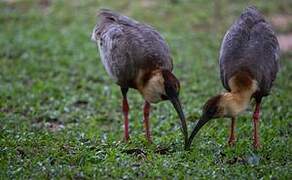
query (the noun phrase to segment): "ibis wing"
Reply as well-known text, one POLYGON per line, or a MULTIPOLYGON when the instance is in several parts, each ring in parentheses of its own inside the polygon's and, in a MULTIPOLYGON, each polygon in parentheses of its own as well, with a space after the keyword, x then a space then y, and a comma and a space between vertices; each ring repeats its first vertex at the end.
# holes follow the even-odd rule
POLYGON ((99 39, 99 47, 101 56, 103 63, 106 68, 108 73, 120 84, 124 84, 132 80, 137 74, 139 69, 156 68, 163 68, 172 70, 172 58, 171 60, 169 49, 165 41, 158 32, 149 26, 138 22, 127 17, 108 10, 101 10, 99 15, 100 21, 96 28, 96 32, 99 39))
POLYGON ((266 22, 261 14, 253 7, 249 7, 242 13, 240 17, 231 27, 224 36, 221 46, 219 59, 220 67, 220 74, 222 82, 225 88, 230 91, 228 80, 237 72, 244 69, 249 71, 259 83, 260 88, 264 95, 268 93, 275 78, 278 70, 279 64, 278 60, 279 56, 279 45, 275 34, 270 25, 266 22))

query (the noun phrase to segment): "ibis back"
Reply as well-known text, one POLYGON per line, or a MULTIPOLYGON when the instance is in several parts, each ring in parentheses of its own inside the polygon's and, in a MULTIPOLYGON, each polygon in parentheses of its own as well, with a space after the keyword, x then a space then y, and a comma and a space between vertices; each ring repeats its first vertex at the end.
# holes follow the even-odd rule
POLYGON ((226 33, 222 42, 221 47, 219 60, 220 66, 220 74, 222 82, 225 88, 230 91, 230 88, 227 81, 238 72, 243 71, 247 71, 257 82, 259 87, 258 92, 262 97, 268 94, 275 79, 279 68, 279 45, 274 32, 269 24, 258 11, 255 7, 248 7, 226 33))
POLYGON ((95 31, 98 43, 101 59, 109 75, 121 86, 135 88, 135 84, 134 79, 138 76, 139 70, 149 71, 160 68, 163 69, 172 70, 173 66, 168 46, 164 40, 156 30, 150 26, 138 22, 127 17, 108 10, 102 9, 99 14, 99 22, 95 28, 95 31))

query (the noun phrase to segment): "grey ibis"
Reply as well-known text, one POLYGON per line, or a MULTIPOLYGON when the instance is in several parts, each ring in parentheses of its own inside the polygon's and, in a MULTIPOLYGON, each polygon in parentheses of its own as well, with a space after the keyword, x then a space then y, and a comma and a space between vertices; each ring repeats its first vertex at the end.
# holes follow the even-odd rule
POLYGON ((253 145, 256 149, 260 147, 259 137, 260 107, 262 98, 268 95, 275 79, 279 68, 279 45, 276 36, 269 23, 264 18, 262 14, 253 6, 246 8, 244 11, 226 33, 223 39, 221 46, 219 58, 220 70, 220 76, 224 87, 227 91, 211 98, 203 105, 202 115, 193 130, 189 138, 187 149, 191 146, 192 141, 194 137, 202 127, 211 119, 227 117, 227 118, 231 118, 230 134, 228 143, 231 145, 235 143, 235 125, 237 116, 246 109, 252 98, 254 98, 256 103, 253 115, 253 145))
POLYGON ((143 97, 145 101, 144 106, 143 121, 146 132, 146 137, 149 142, 151 142, 151 136, 149 128, 150 103, 157 103, 161 101, 168 100, 172 103, 181 120, 181 125, 185 143, 186 144, 188 137, 187 128, 185 118, 179 98, 180 85, 179 81, 172 72, 173 66, 169 48, 162 36, 152 27, 134 20, 128 17, 106 9, 100 10, 98 15, 99 19, 91 35, 91 39, 97 44, 102 62, 107 72, 114 82, 120 86, 123 98, 122 104, 122 108, 124 119, 124 137, 127 142, 129 138, 129 118, 128 120, 129 107, 127 99, 127 93, 129 88, 136 89, 143 97))

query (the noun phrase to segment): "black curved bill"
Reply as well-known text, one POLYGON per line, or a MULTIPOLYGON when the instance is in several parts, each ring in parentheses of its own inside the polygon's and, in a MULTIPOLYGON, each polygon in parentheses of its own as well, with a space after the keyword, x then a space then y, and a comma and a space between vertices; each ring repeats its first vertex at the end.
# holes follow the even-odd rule
POLYGON ((185 140, 185 148, 186 150, 186 146, 188 142, 188 134, 187 127, 184 114, 182 108, 181 104, 178 98, 179 97, 173 97, 175 98, 171 98, 170 100, 179 116, 180 117, 182 130, 185 140))
POLYGON ((189 138, 186 146, 186 150, 189 150, 192 142, 195 136, 198 132, 210 119, 205 117, 201 117, 200 119, 194 128, 189 138))

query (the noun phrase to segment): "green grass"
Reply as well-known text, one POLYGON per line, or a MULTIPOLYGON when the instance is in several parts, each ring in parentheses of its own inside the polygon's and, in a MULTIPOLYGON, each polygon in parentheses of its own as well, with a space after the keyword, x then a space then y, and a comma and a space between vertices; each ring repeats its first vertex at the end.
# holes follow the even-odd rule
MULTIPOLYGON (((90 42, 89 36, 96 21, 96 11, 101 7, 107 7, 118 11, 156 27, 166 39, 171 49, 175 66, 174 72, 181 81, 182 90, 180 95, 190 131, 200 114, 201 107, 207 98, 223 90, 218 71, 218 54, 221 41, 226 30, 247 4, 244 0, 231 3, 226 0, 221 1, 221 10, 214 13, 214 5, 211 1, 171 0, 151 1, 147 4, 137 1, 92 0, 88 1, 54 1, 47 7, 31 1, 0 1, 0 155, 0 179, 40 179, 44 178, 105 179, 112 178, 135 179, 135 177, 146 178, 180 179, 187 178, 207 179, 211 178, 268 179, 292 179, 292 153, 291 122, 292 58, 291 54, 282 55, 281 62, 282 67, 270 96, 263 100, 262 119, 260 128, 262 149, 258 151, 253 151, 251 137, 252 133, 251 108, 238 119, 237 130, 238 141, 235 147, 231 148, 227 146, 229 119, 221 119, 211 122, 203 128, 195 139, 189 153, 183 150, 182 134, 179 129, 179 120, 170 103, 164 102, 152 106, 151 125, 154 143, 150 145, 145 142, 142 121, 142 109, 143 99, 134 89, 129 92, 131 142, 128 144, 121 142, 123 133, 123 123, 121 109, 121 94, 119 88, 110 80, 102 66, 94 43, 90 42), (142 150, 143 152, 130 153, 133 148, 142 150)), ((272 14, 292 12, 290 1, 252 1, 248 3, 257 5, 269 18, 272 14)))

